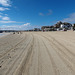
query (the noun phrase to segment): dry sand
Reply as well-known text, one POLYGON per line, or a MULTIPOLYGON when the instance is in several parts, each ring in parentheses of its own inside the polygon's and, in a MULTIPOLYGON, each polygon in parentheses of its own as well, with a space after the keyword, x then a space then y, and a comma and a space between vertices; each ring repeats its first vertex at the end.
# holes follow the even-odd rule
POLYGON ((0 75, 75 75, 75 32, 71 31, 67 31, 69 32, 25 32, 22 34, 11 34, 8 36, 7 36, 0 38, 0 75))

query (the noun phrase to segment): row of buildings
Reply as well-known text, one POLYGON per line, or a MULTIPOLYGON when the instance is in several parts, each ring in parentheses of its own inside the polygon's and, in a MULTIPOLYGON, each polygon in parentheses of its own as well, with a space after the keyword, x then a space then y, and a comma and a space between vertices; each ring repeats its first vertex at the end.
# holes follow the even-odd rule
POLYGON ((61 21, 57 22, 55 25, 49 26, 42 26, 41 29, 37 28, 34 28, 34 31, 56 31, 65 30, 63 31, 69 30, 73 30, 71 29, 75 30, 75 24, 73 24, 66 22, 62 22, 61 21))

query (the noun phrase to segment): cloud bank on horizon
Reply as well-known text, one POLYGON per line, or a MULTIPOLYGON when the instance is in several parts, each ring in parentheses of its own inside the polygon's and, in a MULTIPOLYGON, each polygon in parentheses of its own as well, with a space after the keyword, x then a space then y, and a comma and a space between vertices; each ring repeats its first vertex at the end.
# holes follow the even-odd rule
POLYGON ((40 26, 36 25, 34 26, 29 23, 25 23, 27 24, 17 25, 2 25, 1 28, 3 30, 25 30, 26 29, 27 30, 36 28, 40 28, 40 26))
POLYGON ((27 24, 19 25, 3 25, 1 28, 4 30, 24 30, 26 28, 27 30, 30 25, 30 23, 25 23, 27 24))

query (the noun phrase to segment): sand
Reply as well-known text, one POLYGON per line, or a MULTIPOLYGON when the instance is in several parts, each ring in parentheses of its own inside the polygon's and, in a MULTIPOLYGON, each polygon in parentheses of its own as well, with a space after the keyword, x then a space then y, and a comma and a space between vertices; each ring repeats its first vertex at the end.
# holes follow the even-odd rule
POLYGON ((21 34, 11 34, 8 36, 7 36, 0 38, 0 75, 75 75, 75 32, 71 31, 64 32, 60 31, 60 32, 58 31, 56 32, 24 32, 21 34))

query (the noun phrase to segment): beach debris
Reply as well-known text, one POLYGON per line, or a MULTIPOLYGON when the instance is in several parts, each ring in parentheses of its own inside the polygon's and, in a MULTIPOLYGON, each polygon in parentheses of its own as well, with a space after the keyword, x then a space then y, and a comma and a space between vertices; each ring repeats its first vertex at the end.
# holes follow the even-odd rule
POLYGON ((1 63, 3 62, 2 60, 1 63))
POLYGON ((11 57, 12 56, 8 57, 11 58, 11 57))
POLYGON ((0 64, 0 69, 2 67, 0 64))
POLYGON ((9 53, 8 55, 10 55, 9 53))

